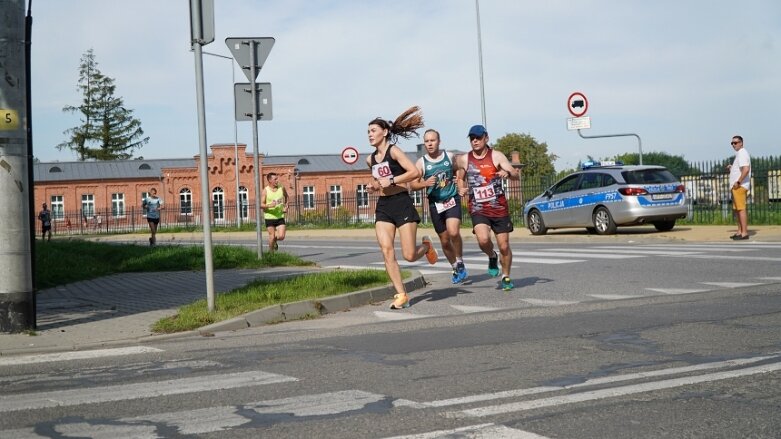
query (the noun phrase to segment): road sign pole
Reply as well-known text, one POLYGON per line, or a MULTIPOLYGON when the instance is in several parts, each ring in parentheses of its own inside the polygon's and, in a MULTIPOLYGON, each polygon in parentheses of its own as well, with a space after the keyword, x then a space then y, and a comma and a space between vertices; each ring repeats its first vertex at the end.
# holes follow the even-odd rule
MULTIPOLYGON (((196 81, 196 93, 199 136, 199 151, 200 155, 199 168, 201 192, 202 216, 201 222, 203 227, 204 252, 207 296, 207 310, 212 313, 215 309, 215 300, 212 245, 210 211, 210 198, 208 172, 208 158, 206 128, 202 47, 204 41, 192 40, 191 43, 194 50, 196 81)), ((200 2, 196 2, 196 7, 191 8, 192 35, 202 35, 200 2)))
POLYGON ((258 258, 262 258, 263 254, 262 243, 261 223, 262 219, 261 198, 262 185, 261 187, 262 165, 259 159, 259 154, 257 100, 257 96, 255 79, 257 74, 256 71, 256 40, 250 40, 248 43, 250 47, 250 71, 252 79, 250 82, 252 105, 252 122, 253 144, 253 155, 255 174, 254 172, 255 188, 256 237, 257 251, 258 258))

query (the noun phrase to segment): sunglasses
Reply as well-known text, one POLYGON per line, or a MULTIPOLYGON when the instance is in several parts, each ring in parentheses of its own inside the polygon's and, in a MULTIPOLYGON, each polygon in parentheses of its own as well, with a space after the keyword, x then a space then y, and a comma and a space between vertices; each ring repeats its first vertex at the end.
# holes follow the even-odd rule
POLYGON ((734 146, 735 145, 739 144, 741 142, 739 141, 732 141, 730 144, 734 146))
POLYGON ((478 139, 482 139, 484 136, 469 135, 470 142, 471 141, 478 139))

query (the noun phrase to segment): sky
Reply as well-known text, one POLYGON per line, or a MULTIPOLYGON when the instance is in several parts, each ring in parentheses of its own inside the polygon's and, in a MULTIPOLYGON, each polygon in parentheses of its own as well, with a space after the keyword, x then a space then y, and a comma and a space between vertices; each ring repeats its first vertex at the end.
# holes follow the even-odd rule
MULTIPOLYGON (((776 111, 781 105, 781 3, 776 0, 745 0, 741 2, 698 0, 623 1, 619 0, 479 0, 480 32, 484 90, 481 94, 476 1, 472 0, 215 0, 215 41, 202 50, 230 57, 226 37, 274 37, 274 46, 256 81, 272 83, 273 120, 258 122, 259 151, 268 155, 338 154, 347 146, 355 146, 362 155, 372 151, 366 136, 367 122, 378 116, 391 120, 411 105, 421 106, 427 127, 440 130, 443 148, 469 150, 467 135, 470 125, 482 123, 481 102, 484 96, 487 131, 493 141, 509 133, 525 133, 546 144, 558 170, 572 168, 585 157, 606 158, 640 149, 634 136, 586 139, 567 129, 568 97, 575 91, 587 96, 591 128, 580 131, 585 136, 635 134, 641 138, 643 152, 666 152, 693 161, 719 160, 732 156, 731 137, 740 133, 751 156, 781 155, 776 111)), ((115 79, 116 93, 141 121, 150 142, 133 155, 148 158, 191 158, 199 153, 194 53, 190 51, 190 17, 188 0, 135 0, 130 3, 100 0, 35 0, 32 4, 32 82, 34 155, 42 161, 76 161, 75 153, 54 148, 67 138, 62 132, 79 124, 78 115, 61 112, 65 105, 79 105, 82 98, 76 87, 80 57, 92 47, 101 73, 115 79)), ((234 143, 233 68, 237 82, 248 82, 234 60, 203 55, 207 145, 234 143)), ((236 139, 253 151, 252 121, 238 121, 236 139)), ((412 152, 421 139, 400 140, 402 149, 412 152)))

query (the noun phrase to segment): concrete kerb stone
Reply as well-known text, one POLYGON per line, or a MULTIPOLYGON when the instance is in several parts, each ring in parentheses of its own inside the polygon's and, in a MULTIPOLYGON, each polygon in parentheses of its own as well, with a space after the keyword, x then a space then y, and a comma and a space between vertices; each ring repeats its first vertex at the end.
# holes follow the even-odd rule
MULTIPOLYGON (((316 316, 348 310, 352 307, 361 306, 384 301, 393 298, 395 291, 392 286, 382 286, 320 299, 312 299, 286 304, 274 305, 248 313, 242 316, 211 324, 197 329, 201 333, 209 333, 225 331, 233 331, 270 324, 316 316)), ((412 270, 413 277, 405 282, 405 288, 409 292, 425 287, 426 282, 422 274, 416 270, 412 270)))

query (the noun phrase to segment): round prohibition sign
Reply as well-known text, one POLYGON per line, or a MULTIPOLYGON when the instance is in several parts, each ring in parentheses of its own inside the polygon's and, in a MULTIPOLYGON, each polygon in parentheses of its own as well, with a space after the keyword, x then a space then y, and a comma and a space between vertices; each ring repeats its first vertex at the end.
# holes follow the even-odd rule
POLYGON ((588 101, 586 97, 583 93, 579 92, 573 92, 569 97, 567 101, 567 108, 570 114, 571 114, 575 117, 580 117, 586 114, 588 107, 588 101))
POLYGON ((349 146, 344 148, 341 154, 342 159, 346 164, 351 165, 357 162, 359 158, 358 152, 356 148, 349 146))

